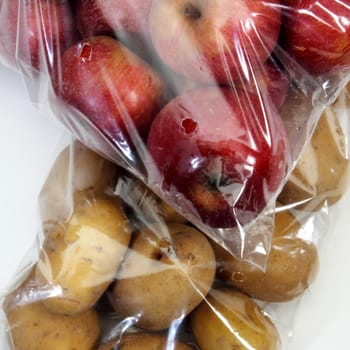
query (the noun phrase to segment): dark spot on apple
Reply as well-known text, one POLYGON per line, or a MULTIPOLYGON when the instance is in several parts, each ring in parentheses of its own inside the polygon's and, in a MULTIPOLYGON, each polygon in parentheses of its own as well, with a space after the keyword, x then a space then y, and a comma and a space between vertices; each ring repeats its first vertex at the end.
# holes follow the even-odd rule
POLYGON ((192 134, 197 130, 198 126, 197 122, 196 122, 189 118, 187 118, 182 121, 181 125, 184 130, 186 134, 192 134))
POLYGON ((189 18, 190 19, 197 20, 202 17, 200 16, 202 15, 200 10, 199 9, 199 8, 194 5, 190 3, 185 5, 184 12, 185 16, 189 18))
POLYGON ((92 55, 92 47, 90 43, 86 42, 85 42, 80 45, 79 46, 79 54, 78 54, 80 58, 81 58, 83 62, 90 61, 91 61, 92 55))

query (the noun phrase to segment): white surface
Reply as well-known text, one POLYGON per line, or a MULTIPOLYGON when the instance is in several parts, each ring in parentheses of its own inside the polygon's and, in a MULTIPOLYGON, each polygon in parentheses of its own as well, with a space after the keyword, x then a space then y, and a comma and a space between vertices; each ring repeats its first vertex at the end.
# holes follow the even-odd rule
POLYGON ((1 196, 0 205, 0 220, 1 224, 0 235, 0 292, 6 286, 18 267, 25 254, 34 242, 39 223, 37 200, 41 188, 57 152, 57 148, 64 136, 64 130, 51 119, 43 115, 30 103, 23 83, 19 74, 9 70, 0 64, 0 113, 1 117, 0 134, 0 192, 1 196))
MULTIPOLYGON (((58 124, 38 112, 30 103, 19 75, 5 68, 0 65, 0 111, 1 116, 0 135, 0 158, 1 162, 0 201, 0 292, 4 291, 26 253, 34 243, 38 225, 37 201, 39 192, 63 138, 67 138, 58 124)), ((294 338, 288 350, 309 350, 350 349, 347 333, 350 325, 350 274, 348 270, 350 259, 350 234, 347 221, 350 202, 350 190, 338 206, 337 218, 332 225, 333 229, 320 247, 321 267, 318 279, 304 298, 298 310, 294 338)))
POLYGON ((350 250, 349 218, 350 196, 350 191, 348 190, 346 195, 333 209, 333 216, 330 225, 330 231, 322 243, 319 248, 320 258, 320 268, 318 276, 310 291, 303 298, 297 312, 294 333, 294 337, 288 350, 345 350, 350 349, 348 335, 350 323, 350 276, 349 272, 350 250))

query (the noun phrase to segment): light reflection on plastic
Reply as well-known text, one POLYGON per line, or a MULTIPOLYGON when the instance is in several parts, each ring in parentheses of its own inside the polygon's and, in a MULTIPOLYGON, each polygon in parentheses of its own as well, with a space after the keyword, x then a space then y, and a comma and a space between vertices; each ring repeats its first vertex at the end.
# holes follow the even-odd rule
POLYGON ((200 166, 202 158, 200 157, 196 157, 192 159, 191 162, 191 168, 194 169, 198 169, 200 166))
MULTIPOLYGON (((244 346, 244 349, 249 350, 257 350, 256 348, 251 346, 246 339, 243 338, 240 334, 230 323, 224 315, 222 315, 220 311, 219 311, 209 303, 209 306, 216 315, 225 326, 230 332, 230 333, 234 335, 239 342, 244 346)), ((217 300, 220 304, 221 304, 219 300, 217 300)), ((222 293, 217 293, 220 294, 222 293)))
POLYGON ((240 38, 233 37, 234 46, 238 57, 238 59, 244 75, 245 77, 249 77, 248 65, 243 51, 241 43, 240 38))
POLYGON ((253 169, 250 167, 256 164, 256 157, 252 156, 253 155, 248 155, 247 160, 248 165, 249 163, 249 167, 247 164, 245 168, 248 169, 248 168, 251 169, 253 169))
POLYGON ((31 303, 41 301, 39 300, 44 300, 48 298, 59 297, 61 296, 63 292, 61 286, 54 284, 48 284, 46 287, 38 289, 30 289, 27 293, 25 290, 23 294, 21 294, 16 295, 16 301, 17 299, 16 305, 21 306, 23 306, 31 303))
POLYGON ((182 314, 179 318, 175 319, 171 322, 171 327, 170 325, 169 330, 167 336, 166 346, 165 350, 174 350, 175 346, 175 341, 177 336, 178 330, 182 323, 184 318, 185 318, 185 314, 182 314))
POLYGON ((345 33, 346 32, 346 28, 343 27, 349 27, 350 23, 349 19, 343 16, 339 16, 341 17, 338 17, 339 26, 342 27, 342 31, 345 33))
POLYGON ((112 339, 118 337, 120 337, 116 345, 119 345, 119 343, 122 339, 123 334, 130 328, 135 325, 136 325, 140 318, 142 314, 138 312, 138 314, 134 316, 128 317, 124 319, 114 327, 113 328, 110 332, 110 338, 112 339))

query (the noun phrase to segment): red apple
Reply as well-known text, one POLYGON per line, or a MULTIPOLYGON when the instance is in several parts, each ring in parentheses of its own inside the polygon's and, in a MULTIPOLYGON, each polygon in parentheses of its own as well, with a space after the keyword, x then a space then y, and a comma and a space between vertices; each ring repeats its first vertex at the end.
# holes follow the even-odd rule
POLYGON ((173 71, 168 67, 164 67, 164 64, 157 64, 157 68, 160 72, 167 85, 167 91, 166 102, 170 102, 174 98, 177 96, 187 92, 193 89, 205 87, 212 86, 211 84, 205 84, 200 82, 196 80, 189 79, 173 71))
POLYGON ((334 69, 339 69, 350 66, 350 0, 337 1, 331 0, 284 0, 285 4, 283 15, 283 28, 280 42, 286 53, 296 60, 296 62, 313 75, 319 75, 334 69))
POLYGON ((281 66, 272 58, 270 58, 260 66, 255 67, 254 71, 250 72, 245 78, 246 79, 236 83, 237 86, 250 92, 260 95, 264 102, 272 104, 279 110, 280 110, 287 96, 291 79, 281 66))
POLYGON ((260 1, 254 0, 153 0, 149 21, 151 37, 156 50, 160 56, 172 69, 192 79, 208 82, 229 83, 245 75, 251 68, 267 59, 274 48, 277 41, 280 29, 280 17, 281 13, 279 0, 260 1))
POLYGON ((24 67, 29 66, 37 70, 41 70, 46 67, 50 70, 59 63, 59 58, 63 50, 72 45, 73 41, 76 40, 76 31, 71 10, 70 5, 68 0, 3 0, 0 13, 0 54, 9 66, 16 68, 17 63, 24 67))
POLYGON ((261 81, 263 85, 263 89, 265 87, 270 100, 278 110, 280 110, 287 96, 289 88, 290 82, 290 78, 281 66, 272 59, 268 59, 263 66, 263 68, 260 73, 262 75, 257 74, 257 79, 261 81))
POLYGON ((62 68, 61 75, 55 83, 55 91, 63 100, 81 112, 105 135, 114 142, 122 146, 126 140, 130 141, 130 134, 139 133, 142 137, 146 134, 152 120, 161 107, 163 96, 163 82, 150 66, 135 55, 121 43, 112 38, 104 36, 97 36, 82 41, 68 49, 63 55, 61 64, 62 68))
POLYGON ((76 0, 76 14, 79 31, 85 39, 95 35, 114 35, 120 39, 125 40, 138 38, 144 40, 149 39, 148 20, 152 0, 76 0))
MULTIPOLYGON (((287 72, 283 68, 275 59, 271 57, 266 61, 260 65, 256 66, 253 71, 249 72, 243 79, 234 83, 236 87, 247 90, 251 93, 260 95, 265 103, 271 103, 279 110, 280 110, 288 94, 290 83, 290 78, 287 72)), ((171 99, 178 95, 179 95, 196 88, 201 88, 210 86, 210 84, 205 84, 195 80, 189 79, 174 72, 168 68, 163 67, 162 71, 162 75, 167 82, 167 85, 170 91, 168 95, 171 99)), ((161 64, 157 64, 158 69, 161 64)))
POLYGON ((164 107, 153 121, 148 138, 148 149, 154 161, 156 171, 150 170, 150 182, 155 181, 160 184, 169 200, 177 204, 185 212, 195 216, 211 227, 225 228, 247 223, 256 217, 273 197, 285 175, 289 162, 289 146, 284 126, 275 108, 263 105, 257 95, 244 90, 234 90, 227 88, 210 87, 192 90, 174 99, 164 107))

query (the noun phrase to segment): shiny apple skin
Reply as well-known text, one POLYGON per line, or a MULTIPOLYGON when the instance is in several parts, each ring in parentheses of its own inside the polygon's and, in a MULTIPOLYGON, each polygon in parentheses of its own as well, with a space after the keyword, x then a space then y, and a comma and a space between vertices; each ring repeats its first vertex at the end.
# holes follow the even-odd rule
POLYGON ((266 103, 272 103, 279 111, 284 103, 286 99, 290 85, 291 81, 290 77, 286 71, 276 62, 272 59, 270 59, 265 62, 262 68, 260 73, 257 73, 256 79, 262 81, 262 89, 266 89, 267 94, 270 100, 266 103))
POLYGON ((4 0, 0 9, 0 54, 5 62, 13 68, 17 68, 17 63, 22 66, 30 67, 36 70, 42 70, 47 68, 50 72, 59 62, 59 58, 64 50, 73 44, 77 39, 77 34, 71 8, 68 0, 29 0, 25 1, 15 0, 4 0))
POLYGON ((261 97, 266 104, 271 104, 280 110, 284 103, 288 94, 291 81, 290 77, 283 67, 275 59, 271 57, 260 66, 256 67, 245 79, 236 84, 237 87, 249 91, 249 93, 261 95, 261 97))
POLYGON ((280 40, 281 45, 291 57, 311 75, 317 76, 332 70, 336 70, 350 67, 350 0, 344 0, 338 1, 330 0, 284 0, 283 20, 282 33, 280 40))
POLYGON ((75 9, 77 21, 77 25, 80 33, 83 38, 89 38, 93 36, 102 35, 114 35, 114 31, 110 24, 105 17, 101 5, 98 0, 75 0, 75 9))
POLYGON ((131 35, 142 37, 148 37, 148 19, 151 6, 152 0, 80 0, 76 0, 76 11, 79 30, 83 37, 87 38, 98 35, 108 35, 106 34, 124 37, 127 32, 131 35))
POLYGON ((250 222, 261 212, 280 186, 290 163, 289 145, 284 126, 275 108, 268 108, 263 105, 256 95, 243 90, 234 90, 227 88, 210 87, 210 88, 195 89, 174 99, 164 107, 154 120, 149 133, 147 145, 157 171, 150 170, 150 179, 155 176, 155 181, 161 185, 167 197, 181 207, 186 214, 190 213, 209 226, 216 228, 227 228, 250 222))
POLYGON ((55 91, 61 99, 81 112, 105 135, 118 144, 131 140, 129 130, 138 132, 141 137, 145 136, 153 119, 161 107, 163 96, 163 83, 155 71, 146 63, 139 58, 122 44, 114 39, 106 36, 97 36, 82 41, 74 45, 65 52, 62 58, 62 73, 55 85, 55 91))
POLYGON ((207 82, 215 81, 221 84, 230 83, 245 76, 252 67, 266 61, 276 44, 279 35, 281 22, 281 10, 279 0, 262 1, 250 0, 216 0, 210 1, 198 0, 194 1, 182 0, 155 0, 152 5, 149 22, 151 37, 156 50, 160 56, 172 69, 185 76, 192 79, 207 82))

